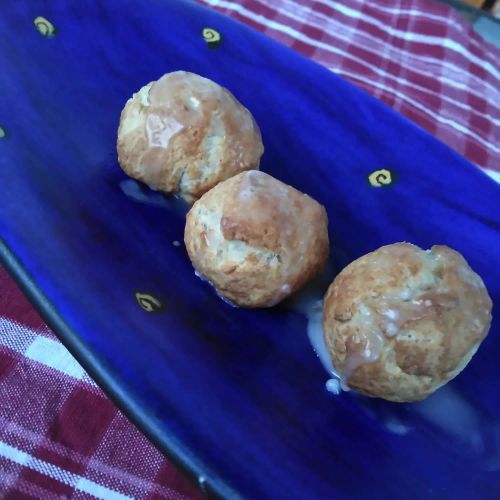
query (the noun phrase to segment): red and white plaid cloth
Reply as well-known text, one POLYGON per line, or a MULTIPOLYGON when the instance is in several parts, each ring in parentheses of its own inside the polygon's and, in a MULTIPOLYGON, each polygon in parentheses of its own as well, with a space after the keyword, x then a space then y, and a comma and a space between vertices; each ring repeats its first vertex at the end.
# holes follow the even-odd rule
POLYGON ((497 177, 500 181, 500 50, 482 39, 463 16, 449 6, 433 0, 272 0, 242 0, 235 2, 220 0, 198 0, 247 24, 322 64, 384 102, 422 127, 478 166, 498 173, 497 177))
MULTIPOLYGON (((335 71, 405 115, 500 180, 500 50, 484 42, 458 13, 445 5, 429 0, 384 0, 372 1, 350 0, 274 0, 271 8, 266 0, 243 0, 239 2, 198 0, 250 25, 335 71)), ((202 494, 169 463, 112 404, 42 322, 7 275, 0 268, 0 497, 5 498, 165 498, 170 499, 201 498, 202 494)))
POLYGON ((132 425, 95 384, 46 326, 2 268, 0 269, 0 499, 37 498, 47 500, 55 498, 91 498, 116 499, 133 498, 181 500, 191 498, 203 499, 201 492, 155 449, 141 433, 132 425))

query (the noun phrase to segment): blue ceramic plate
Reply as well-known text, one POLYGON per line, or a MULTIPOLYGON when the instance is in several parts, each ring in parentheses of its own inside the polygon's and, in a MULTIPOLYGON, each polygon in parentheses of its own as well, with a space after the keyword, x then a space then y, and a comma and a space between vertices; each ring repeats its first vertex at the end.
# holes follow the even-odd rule
POLYGON ((500 323, 495 319, 489 336, 464 373, 425 403, 411 405, 392 404, 347 393, 337 397, 324 390, 327 376, 307 341, 305 317, 284 308, 249 311, 229 307, 195 276, 183 246, 184 207, 126 178, 116 163, 115 141, 120 111, 131 93, 170 70, 185 69, 208 77, 229 88, 251 110, 261 127, 266 149, 261 169, 312 195, 328 208, 334 270, 382 244, 405 240, 427 247, 440 242, 460 250, 484 279, 496 304, 500 298, 499 222, 500 187, 459 156, 386 107, 323 68, 243 26, 188 2, 160 0, 53 2, 27 1, 10 3, 0 14, 0 142, 1 230, 3 260, 71 352, 132 420, 163 450, 212 490, 227 497, 324 499, 329 498, 500 498, 500 323), (218 44, 207 43, 201 33, 208 27, 223 36, 218 44))

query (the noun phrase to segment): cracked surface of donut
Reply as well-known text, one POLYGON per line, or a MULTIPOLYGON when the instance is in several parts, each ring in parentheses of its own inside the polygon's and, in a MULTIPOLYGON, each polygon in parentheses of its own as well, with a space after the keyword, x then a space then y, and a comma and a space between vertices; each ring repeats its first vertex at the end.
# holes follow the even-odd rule
POLYGON ((128 100, 121 114, 117 146, 119 162, 123 170, 132 177, 143 182, 153 189, 178 194, 191 203, 219 182, 246 170, 259 168, 260 158, 263 153, 263 146, 260 131, 250 112, 227 90, 210 80, 189 72, 177 71, 166 75, 142 88, 128 100))
POLYGON ((349 387, 370 396, 376 396, 395 401, 412 401, 424 398, 457 375, 468 363, 487 334, 491 321, 492 302, 482 280, 470 267, 459 253, 445 246, 434 246, 428 252, 406 242, 383 247, 354 261, 337 276, 326 294, 324 308, 324 328, 325 340, 334 365, 349 387))
POLYGON ((326 262, 329 248, 326 211, 323 206, 307 195, 262 172, 249 170, 217 185, 194 204, 187 217, 185 233, 186 247, 195 269, 214 285, 220 294, 234 303, 244 307, 271 307, 296 291, 322 270, 326 262))

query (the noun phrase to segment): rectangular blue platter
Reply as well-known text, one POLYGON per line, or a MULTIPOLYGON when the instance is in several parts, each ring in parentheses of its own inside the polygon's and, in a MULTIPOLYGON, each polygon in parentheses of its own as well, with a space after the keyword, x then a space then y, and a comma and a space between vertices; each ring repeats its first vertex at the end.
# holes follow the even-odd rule
POLYGON ((115 146, 120 110, 134 91, 167 72, 180 69, 197 72, 229 88, 254 115, 261 128, 266 149, 261 169, 313 196, 328 208, 334 269, 384 244, 407 240, 426 248, 445 243, 461 251, 475 270, 482 275, 496 305, 500 297, 500 187, 464 159, 374 99, 323 68, 246 27, 199 6, 182 1, 150 0, 55 2, 28 0, 3 5, 0 15, 0 124, 7 133, 0 141, 0 227, 2 259, 65 344, 103 388, 156 445, 195 477, 202 477, 207 490, 226 497, 306 499, 347 498, 500 498, 500 323, 495 316, 490 334, 464 373, 423 404, 399 405, 346 393, 336 397, 324 390, 327 377, 307 340, 305 317, 284 308, 251 311, 229 307, 195 276, 184 248, 172 243, 183 240, 184 212, 176 203, 128 180, 117 165, 115 146), (148 293, 163 303, 162 311, 150 314, 139 306, 135 292, 148 293), (378 169, 391 169, 393 182, 385 187, 372 187, 367 177, 378 169), (44 36, 32 25, 36 16, 43 16, 57 28, 53 36, 44 36), (213 28, 222 34, 222 43, 211 49, 202 37, 203 28, 213 28))

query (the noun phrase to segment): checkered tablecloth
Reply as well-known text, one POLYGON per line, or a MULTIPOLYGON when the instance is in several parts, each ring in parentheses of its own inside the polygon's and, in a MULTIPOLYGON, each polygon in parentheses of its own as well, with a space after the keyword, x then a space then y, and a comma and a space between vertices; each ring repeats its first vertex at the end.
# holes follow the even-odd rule
MULTIPOLYGON (((268 0, 243 0, 239 2, 200 0, 205 4, 248 24, 326 66, 380 99, 424 128, 493 176, 500 177, 500 51, 482 40, 459 14, 445 5, 429 0, 341 0, 275 0, 270 8, 268 0)), ((173 467, 111 403, 48 329, 4 271, 0 269, 0 498, 25 498, 202 498, 201 492, 173 467)))
POLYGON ((485 42, 459 13, 449 6, 433 0, 273 0, 242 0, 235 2, 220 0, 199 0, 204 3, 247 24, 322 64, 384 102, 422 127, 478 166, 500 174, 500 49, 485 42))

